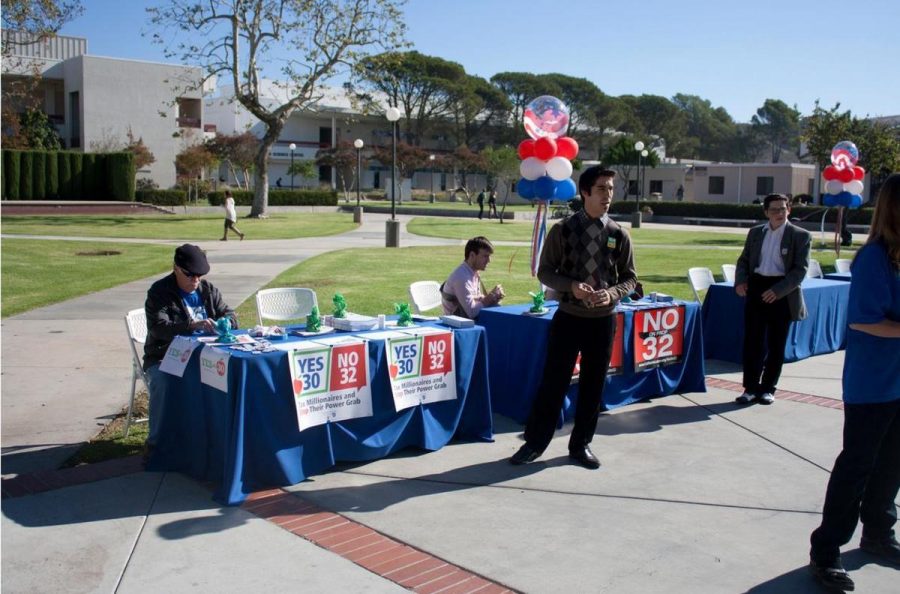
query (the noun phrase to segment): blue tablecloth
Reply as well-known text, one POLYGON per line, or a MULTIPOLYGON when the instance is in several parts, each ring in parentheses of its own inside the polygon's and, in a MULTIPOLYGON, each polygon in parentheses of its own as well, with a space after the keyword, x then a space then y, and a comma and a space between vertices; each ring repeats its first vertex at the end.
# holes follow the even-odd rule
POLYGON ((382 339, 369 341, 369 372, 372 390, 374 416, 324 424, 299 431, 286 351, 258 354, 234 351, 228 368, 228 394, 201 383, 199 373, 200 348, 195 350, 182 378, 164 374, 167 385, 161 425, 161 438, 146 468, 153 471, 176 471, 220 484, 213 497, 226 504, 239 504, 247 494, 262 487, 295 484, 342 461, 361 461, 377 459, 408 446, 437 451, 454 437, 465 440, 493 441, 492 415, 488 377, 486 333, 482 327, 454 330, 457 386, 457 399, 416 406, 396 413, 391 392, 382 339))
MULTIPOLYGON (((536 394, 542 374, 550 322, 557 308, 551 305, 549 314, 539 317, 522 315, 531 305, 513 305, 482 309, 477 322, 487 330, 489 347, 491 394, 494 411, 524 423, 536 394)), ((649 397, 691 392, 705 392, 705 373, 699 303, 687 303, 685 309, 684 357, 680 362, 634 374, 632 335, 633 311, 624 311, 624 374, 607 378, 603 399, 606 407, 610 409, 629 404, 649 397)), ((578 384, 571 386, 566 398, 563 411, 564 418, 571 419, 574 415, 578 384)))
MULTIPOLYGON (((808 312, 807 319, 791 324, 785 351, 785 362, 793 362, 815 355, 829 353, 844 348, 846 339, 847 311, 850 284, 846 282, 808 278, 801 285, 808 312)), ((709 289, 702 307, 705 352, 707 357, 738 363, 742 363, 744 328, 743 319, 745 298, 736 295, 731 282, 713 284, 709 289)))
POLYGON ((825 274, 824 278, 827 280, 843 281, 848 282, 851 280, 851 272, 835 272, 831 273, 825 274))

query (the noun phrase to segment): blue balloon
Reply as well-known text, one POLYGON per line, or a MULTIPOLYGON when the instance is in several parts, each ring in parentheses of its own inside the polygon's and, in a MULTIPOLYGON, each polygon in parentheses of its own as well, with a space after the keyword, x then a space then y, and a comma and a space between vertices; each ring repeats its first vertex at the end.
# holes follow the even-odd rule
POLYGON ((535 194, 539 199, 546 200, 555 199, 556 182, 551 177, 544 175, 536 180, 534 184, 535 194))
POLYGON ((839 206, 837 199, 837 194, 825 194, 823 200, 824 206, 832 207, 839 206))
POLYGON ((564 200, 566 201, 571 200, 577 196, 577 188, 575 183, 570 177, 556 182, 555 198, 558 200, 564 200))
POLYGON ((521 178, 516 185, 516 191, 521 198, 530 200, 535 198, 535 185, 534 181, 521 178))
POLYGON ((852 195, 851 199, 850 208, 858 208, 862 205, 863 201, 862 197, 859 195, 852 195))
POLYGON ((835 196, 838 205, 840 206, 849 207, 852 201, 852 194, 846 191, 842 191, 835 196))

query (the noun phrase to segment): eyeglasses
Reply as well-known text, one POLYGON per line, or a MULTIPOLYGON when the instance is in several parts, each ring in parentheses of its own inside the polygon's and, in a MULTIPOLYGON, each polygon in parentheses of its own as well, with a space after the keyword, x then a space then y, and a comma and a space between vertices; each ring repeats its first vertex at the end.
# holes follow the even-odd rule
POLYGON ((178 267, 182 274, 187 277, 192 279, 195 278, 200 278, 204 276, 203 274, 198 274, 190 272, 184 269, 185 268, 178 267))
POLYGON ((767 209, 767 212, 774 214, 779 214, 787 212, 788 209, 784 207, 771 207, 767 209))

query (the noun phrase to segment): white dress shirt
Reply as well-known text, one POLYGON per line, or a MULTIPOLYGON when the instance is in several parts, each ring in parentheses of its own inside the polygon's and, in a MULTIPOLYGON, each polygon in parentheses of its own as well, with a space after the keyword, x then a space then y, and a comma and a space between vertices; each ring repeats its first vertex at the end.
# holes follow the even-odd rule
POLYGON ((782 224, 777 229, 772 230, 770 225, 766 225, 763 232, 765 233, 760 256, 760 265, 753 271, 763 276, 785 276, 785 270, 784 263, 781 251, 781 246, 786 224, 782 224))

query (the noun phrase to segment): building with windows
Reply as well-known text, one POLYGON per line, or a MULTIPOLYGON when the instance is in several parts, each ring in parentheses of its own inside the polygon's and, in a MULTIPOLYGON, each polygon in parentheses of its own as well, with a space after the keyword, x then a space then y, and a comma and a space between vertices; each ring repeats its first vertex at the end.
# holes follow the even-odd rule
MULTIPOLYGON (((138 179, 149 178, 163 188, 171 187, 176 182, 175 157, 184 147, 203 140, 203 105, 201 92, 178 90, 197 87, 202 75, 199 68, 88 55, 87 39, 59 35, 37 43, 30 43, 17 32, 2 30, 3 38, 11 40, 12 56, 3 60, 1 83, 5 90, 18 79, 39 74, 36 103, 48 115, 66 149, 106 150, 111 146, 125 146, 130 131, 135 139, 140 138, 155 157, 155 162, 138 172, 138 179)), ((12 108, 24 111, 25 105, 20 102, 12 108)), ((4 89, 3 102, 10 99, 4 89)))

